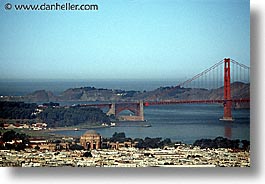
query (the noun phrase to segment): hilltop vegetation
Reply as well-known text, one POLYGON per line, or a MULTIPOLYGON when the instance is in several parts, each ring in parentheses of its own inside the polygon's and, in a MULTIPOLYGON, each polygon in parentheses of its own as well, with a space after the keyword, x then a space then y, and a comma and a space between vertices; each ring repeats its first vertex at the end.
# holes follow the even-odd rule
MULTIPOLYGON (((149 101, 164 100, 169 100, 167 99, 174 100, 194 100, 198 99, 202 100, 206 99, 211 100, 223 99, 224 89, 225 88, 221 87, 216 89, 214 89, 194 88, 186 88, 176 87, 170 86, 172 87, 161 87, 153 91, 148 91, 150 92, 143 93, 137 96, 136 99, 144 99, 149 101)), ((231 84, 231 92, 232 98, 249 98, 250 96, 250 84, 247 84, 239 82, 236 82, 231 84)))
POLYGON ((1 102, 0 100, 0 118, 7 119, 34 119, 35 117, 33 113, 34 113, 36 108, 37 108, 37 104, 33 103, 15 102, 1 102))
POLYGON ((64 107, 59 107, 57 103, 46 103, 47 107, 48 108, 44 108, 42 112, 37 113, 36 109, 38 108, 37 104, 33 103, 15 102, 0 102, 0 119, 28 119, 45 122, 50 127, 58 127, 73 126, 83 124, 90 126, 95 125, 99 125, 104 122, 105 123, 111 122, 109 118, 101 109, 90 107, 72 107, 68 108, 64 107))

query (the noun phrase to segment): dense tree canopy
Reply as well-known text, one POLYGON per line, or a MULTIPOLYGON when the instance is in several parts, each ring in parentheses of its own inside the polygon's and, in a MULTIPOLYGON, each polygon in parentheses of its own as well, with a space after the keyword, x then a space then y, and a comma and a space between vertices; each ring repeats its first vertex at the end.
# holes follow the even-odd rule
POLYGON ((241 141, 237 139, 235 140, 231 140, 226 138, 220 137, 218 137, 214 139, 204 139, 196 140, 193 144, 193 146, 198 146, 202 148, 225 148, 238 149, 242 149, 246 150, 249 149, 250 142, 246 140, 243 140, 241 141))
POLYGON ((38 115, 39 118, 43 121, 47 123, 49 127, 68 126, 72 126, 80 124, 92 124, 106 122, 110 122, 109 118, 108 117, 101 109, 96 108, 92 108, 84 107, 86 108, 80 107, 76 107, 74 108, 48 108, 38 115))
POLYGON ((0 149, 14 149, 18 151, 18 150, 22 150, 26 148, 28 143, 29 143, 28 137, 29 138, 26 134, 24 134, 16 133, 15 131, 11 130, 9 131, 8 131, 4 133, 3 134, 0 140, 1 141, 7 144, 4 145, 6 146, 0 146, 0 149), (13 140, 21 140, 23 141, 15 144, 10 144, 7 142, 11 142, 13 140))
POLYGON ((85 152, 83 155, 83 157, 92 157, 92 156, 91 152, 85 152))
POLYGON ((126 141, 126 137, 124 132, 120 132, 120 133, 115 132, 110 139, 110 141, 115 142, 119 141, 117 142, 122 142, 126 141))
POLYGON ((82 150, 85 148, 83 146, 76 144, 71 144, 69 148, 71 150, 82 150))
MULTIPOLYGON (((109 118, 101 109, 89 107, 73 107, 69 108, 59 107, 57 103, 47 103, 43 105, 49 106, 44 111, 37 115, 34 113, 38 107, 36 103, 13 102, 0 102, 0 118, 7 119, 34 119, 38 118, 44 122, 48 124, 49 127, 68 126, 72 126, 80 124, 89 124, 87 125, 106 123, 110 122, 109 118)), ((3 127, 3 125, 0 126, 3 127)))
POLYGON ((137 138, 133 140, 139 143, 135 146, 138 148, 162 148, 166 146, 172 145, 171 139, 167 138, 163 140, 161 137, 153 138, 147 137, 144 139, 137 138))
POLYGON ((0 118, 9 119, 31 119, 35 118, 35 115, 32 113, 34 113, 36 108, 37 108, 37 104, 33 103, 15 102, 8 102, 2 101, 4 102, 0 102, 0 118))
POLYGON ((104 141, 107 142, 107 141, 114 142, 123 142, 128 141, 139 142, 136 145, 137 148, 163 148, 165 146, 173 144, 169 138, 162 140, 162 138, 151 138, 147 137, 144 139, 138 138, 134 139, 130 138, 127 138, 124 132, 118 132, 120 133, 115 132, 112 136, 111 138, 105 138, 104 141))

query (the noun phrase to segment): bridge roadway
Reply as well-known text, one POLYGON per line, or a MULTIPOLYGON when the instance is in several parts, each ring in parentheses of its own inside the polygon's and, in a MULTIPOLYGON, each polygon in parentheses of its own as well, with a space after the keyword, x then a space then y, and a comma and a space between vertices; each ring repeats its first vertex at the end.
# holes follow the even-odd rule
MULTIPOLYGON (((113 115, 119 119, 121 121, 144 121, 144 106, 164 105, 181 104, 212 104, 216 103, 223 104, 224 108, 228 105, 226 104, 239 103, 247 103, 251 101, 249 99, 241 98, 242 99, 223 100, 225 99, 213 100, 173 100, 153 101, 142 101, 134 102, 136 101, 126 102, 117 102, 107 103, 87 104, 81 104, 77 106, 82 107, 90 107, 107 108, 109 109, 107 113, 107 115, 113 115), (125 110, 128 110, 134 113, 134 115, 126 116, 119 115, 120 111, 121 112, 125 110)), ((227 119, 231 121, 232 121, 232 118, 227 119)))
MULTIPOLYGON (((216 100, 172 100, 154 101, 142 101, 144 105, 144 106, 161 105, 180 104, 212 104, 217 103, 222 104, 226 102, 228 100, 218 99, 216 100)), ((83 107, 97 107, 101 108, 106 107, 110 107, 113 103, 116 104, 120 104, 135 105, 141 103, 138 101, 139 102, 133 101, 128 101, 124 102, 103 103, 91 104, 81 104, 78 106, 83 107)), ((231 101, 234 103, 246 103, 250 102, 250 99, 248 98, 242 98, 238 99, 232 99, 231 101)))

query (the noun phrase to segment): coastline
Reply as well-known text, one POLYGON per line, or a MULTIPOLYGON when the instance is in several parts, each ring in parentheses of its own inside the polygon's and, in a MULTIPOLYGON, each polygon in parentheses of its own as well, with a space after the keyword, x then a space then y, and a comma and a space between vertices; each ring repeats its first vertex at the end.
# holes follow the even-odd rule
POLYGON ((104 128, 108 128, 108 126, 103 126, 100 125, 96 126, 83 126, 77 127, 79 126, 73 127, 61 127, 51 128, 44 130, 41 131, 45 132, 49 132, 64 131, 76 131, 89 129, 104 128))

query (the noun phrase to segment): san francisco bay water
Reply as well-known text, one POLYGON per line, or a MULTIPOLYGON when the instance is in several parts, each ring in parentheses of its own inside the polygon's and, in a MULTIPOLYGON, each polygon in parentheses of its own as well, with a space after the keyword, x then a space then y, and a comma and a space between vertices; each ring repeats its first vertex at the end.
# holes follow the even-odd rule
MULTIPOLYGON (((119 122, 116 127, 98 128, 94 129, 104 137, 111 137, 114 132, 125 132, 126 137, 137 138, 154 137, 169 138, 173 141, 180 141, 191 145, 196 139, 209 138, 213 139, 219 136, 225 137, 231 139, 250 140, 250 113, 249 109, 239 109, 233 110, 234 122, 228 122, 218 120, 223 117, 223 106, 212 104, 211 105, 205 104, 179 104, 175 105, 164 105, 144 107, 144 113, 146 122, 119 122), (151 127, 145 127, 145 125, 151 125, 151 127)), ((54 133, 70 136, 80 136, 88 130, 80 130, 78 131, 58 131, 54 133)))

